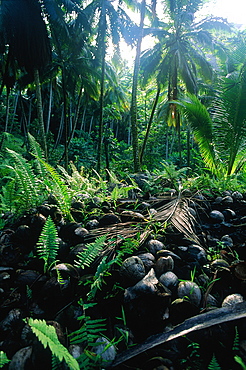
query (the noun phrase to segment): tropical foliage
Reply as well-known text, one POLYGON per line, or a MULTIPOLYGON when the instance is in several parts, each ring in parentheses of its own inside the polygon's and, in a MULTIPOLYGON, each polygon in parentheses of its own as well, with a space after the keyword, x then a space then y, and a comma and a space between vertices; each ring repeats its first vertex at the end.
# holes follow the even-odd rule
POLYGON ((187 166, 201 174, 204 164, 218 177, 231 175, 243 170, 244 147, 245 31, 239 31, 222 18, 210 16, 202 17, 198 14, 204 6, 204 0, 171 0, 136 3, 130 2, 85 1, 79 0, 33 0, 9 1, 3 0, 0 6, 0 61, 1 89, 0 124, 2 132, 0 148, 2 157, 5 158, 5 149, 9 148, 8 154, 14 158, 14 163, 4 163, 13 173, 7 173, 4 169, 3 192, 7 193, 21 184, 20 189, 26 189, 27 201, 30 206, 36 204, 37 172, 39 177, 45 179, 45 194, 49 191, 53 193, 67 218, 73 219, 68 210, 74 194, 65 192, 64 183, 74 180, 83 165, 83 187, 89 174, 96 168, 106 180, 111 169, 124 178, 126 173, 142 170, 159 171, 164 160, 178 167, 187 166), (123 38, 128 45, 127 53, 135 53, 135 62, 130 64, 126 59, 126 51, 122 52, 123 38), (33 168, 25 151, 31 151, 37 159, 33 168), (43 154, 32 144, 32 135, 40 144, 43 154), (143 51, 146 37, 151 37, 152 45, 143 51), (15 148, 13 142, 18 136, 21 142, 15 148), (58 174, 64 168, 66 173, 65 178, 58 174), (26 173, 22 176, 19 170, 20 165, 26 173), (68 164, 73 161, 72 175, 68 164))

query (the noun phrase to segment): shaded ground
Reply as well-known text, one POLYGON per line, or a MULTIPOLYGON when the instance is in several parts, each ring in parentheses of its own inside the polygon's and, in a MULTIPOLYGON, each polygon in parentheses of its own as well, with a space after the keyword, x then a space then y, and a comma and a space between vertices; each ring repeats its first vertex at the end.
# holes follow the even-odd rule
MULTIPOLYGON (((44 319, 56 326, 62 344, 72 352, 70 334, 83 326, 83 320, 78 320, 85 312, 85 304, 90 304, 85 313, 92 319, 106 319, 104 335, 111 340, 115 337, 118 363, 114 368, 123 369, 215 369, 239 369, 243 368, 234 360, 237 355, 246 363, 246 318, 222 323, 186 334, 145 351, 123 362, 119 358, 125 351, 145 341, 151 336, 171 330, 185 320, 222 307, 230 307, 238 302, 246 301, 246 249, 245 245, 246 227, 246 203, 244 194, 228 192, 219 197, 215 194, 195 195, 184 192, 181 197, 170 193, 158 199, 146 195, 144 199, 127 199, 103 203, 98 199, 74 201, 72 212, 75 222, 65 222, 56 205, 48 203, 28 213, 17 220, 1 231, 0 244, 0 351, 4 351, 10 360, 23 348, 28 348, 28 353, 22 354, 20 369, 52 368, 50 354, 29 332, 23 318, 44 319), (58 230, 59 242, 57 262, 44 272, 44 263, 37 251, 37 243, 49 215, 58 230), (88 249, 88 245, 103 235, 106 239, 103 248, 87 267, 77 267, 78 254, 88 249), (99 287, 94 284, 99 264, 103 259, 105 269, 98 275, 99 287), (108 263, 115 259, 115 263, 108 263)), ((82 352, 86 349, 92 353, 94 349, 85 342, 78 346, 82 352)), ((16 366, 13 361, 4 367, 12 369, 16 366)))

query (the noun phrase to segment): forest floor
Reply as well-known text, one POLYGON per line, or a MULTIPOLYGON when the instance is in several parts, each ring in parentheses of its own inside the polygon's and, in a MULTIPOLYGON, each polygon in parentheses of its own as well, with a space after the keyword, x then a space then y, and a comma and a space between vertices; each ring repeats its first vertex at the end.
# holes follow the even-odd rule
POLYGON ((3 368, 10 369, 34 369, 69 368, 64 363, 55 368, 50 352, 42 347, 25 320, 29 318, 44 320, 55 327, 60 341, 78 360, 81 369, 105 368, 126 369, 229 369, 246 369, 246 195, 238 192, 225 192, 220 195, 211 191, 193 194, 188 191, 180 193, 170 191, 155 197, 147 193, 140 196, 122 199, 103 201, 98 197, 73 201, 71 212, 74 221, 65 221, 57 206, 50 201, 24 214, 11 223, 11 214, 0 235, 0 348, 11 361, 3 368), (45 234, 56 236, 57 246, 55 260, 42 254, 40 245, 52 248, 52 242, 44 237, 48 218, 55 225, 57 236, 51 228, 45 234), (103 355, 101 347, 94 344, 96 340, 109 344, 103 355), (76 331, 86 336, 76 342, 76 331))

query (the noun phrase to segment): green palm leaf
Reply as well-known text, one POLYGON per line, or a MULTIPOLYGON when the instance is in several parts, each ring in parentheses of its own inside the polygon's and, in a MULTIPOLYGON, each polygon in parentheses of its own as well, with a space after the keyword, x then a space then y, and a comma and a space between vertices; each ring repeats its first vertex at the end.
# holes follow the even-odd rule
POLYGON ((196 96, 192 95, 188 95, 188 100, 178 103, 191 126, 196 140, 197 140, 201 154, 205 163, 211 171, 215 174, 219 174, 221 171, 221 167, 219 163, 217 154, 215 149, 213 145, 213 123, 211 118, 206 108, 199 100, 196 96))

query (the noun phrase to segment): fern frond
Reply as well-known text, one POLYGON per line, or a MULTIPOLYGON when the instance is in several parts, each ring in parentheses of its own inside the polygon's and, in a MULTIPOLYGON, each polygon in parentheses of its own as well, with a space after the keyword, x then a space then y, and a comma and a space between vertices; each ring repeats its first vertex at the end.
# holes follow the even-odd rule
POLYGON ((36 159, 43 165, 47 172, 47 176, 44 180, 44 185, 45 183, 46 187, 52 194, 55 197, 61 211, 64 215, 67 218, 71 221, 73 221, 73 218, 70 212, 71 202, 73 196, 73 192, 69 188, 65 182, 55 169, 41 158, 35 156, 36 159))
POLYGON ((1 368, 6 364, 10 362, 10 360, 8 359, 6 354, 4 353, 6 352, 0 351, 0 368, 1 368))
POLYGON ((88 316, 83 315, 78 318, 78 320, 83 320, 83 324, 81 328, 80 329, 69 334, 70 339, 70 343, 73 344, 85 343, 87 346, 91 346, 91 347, 95 345, 97 339, 101 336, 101 332, 106 330, 105 325, 105 319, 92 319, 88 316))
POLYGON ((51 366, 52 370, 63 370, 64 368, 63 364, 61 362, 56 356, 52 354, 51 366))
POLYGON ((246 365, 242 358, 239 356, 238 355, 234 356, 235 363, 236 362, 241 366, 242 370, 246 370, 246 365))
POLYGON ((4 212, 7 211, 8 211, 12 212, 14 209, 18 198, 15 190, 15 180, 10 178, 4 187, 3 185, 1 190, 2 194, 0 194, 0 210, 4 212))
POLYGON ((103 283, 105 283, 104 278, 105 276, 109 276, 110 274, 109 269, 112 264, 115 263, 115 260, 112 260, 108 262, 105 260, 107 260, 107 256, 104 256, 98 266, 95 274, 93 278, 94 280, 91 286, 90 291, 87 295, 89 300, 93 299, 95 296, 98 289, 100 290, 102 286, 103 283))
POLYGON ((37 254, 38 254, 40 258, 44 259, 45 263, 44 269, 46 270, 47 266, 50 266, 56 259, 58 251, 58 233, 55 225, 53 221, 50 216, 48 216, 39 238, 37 245, 37 254))
POLYGON ((77 258, 75 261, 74 265, 75 267, 84 269, 85 267, 89 267, 96 257, 98 257, 99 252, 101 252, 103 248, 107 235, 105 235, 98 237, 94 242, 86 245, 86 249, 83 251, 78 253, 77 258))
POLYGON ((215 354, 213 354, 213 356, 208 366, 208 370, 221 370, 221 368, 215 356, 215 354))
POLYGON ((57 357, 60 361, 64 360, 69 368, 69 369, 74 370, 79 370, 79 366, 77 360, 68 352, 67 348, 62 345, 59 341, 54 327, 46 324, 45 320, 41 320, 29 318, 28 320, 28 324, 31 328, 32 332, 34 333, 45 348, 49 347, 53 355, 57 357))
POLYGON ((38 181, 37 177, 34 173, 32 168, 25 158, 24 158, 18 153, 10 149, 6 149, 7 151, 13 159, 14 163, 12 166, 8 165, 7 167, 11 169, 15 174, 15 178, 18 185, 18 190, 21 195, 20 201, 21 207, 30 208, 36 206, 42 202, 40 190, 40 184, 38 181))
POLYGON ((232 350, 234 351, 238 351, 239 349, 239 337, 238 328, 236 325, 235 330, 235 336, 234 338, 232 350))
MULTIPOLYGON (((31 150, 31 154, 36 158, 40 158, 43 160, 45 160, 45 156, 43 151, 40 145, 30 133, 28 133, 28 137, 31 150)), ((45 168, 40 161, 36 160, 35 163, 36 163, 38 172, 42 179, 43 180, 44 180, 47 174, 47 172, 45 168)))

